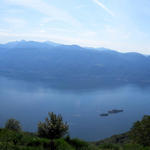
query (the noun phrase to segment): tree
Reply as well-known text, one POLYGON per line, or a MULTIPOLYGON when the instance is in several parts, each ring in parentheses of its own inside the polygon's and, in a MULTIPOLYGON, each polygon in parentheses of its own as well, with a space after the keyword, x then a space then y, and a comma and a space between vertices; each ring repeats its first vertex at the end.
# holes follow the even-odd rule
POLYGON ((19 121, 15 119, 12 118, 8 120, 7 121, 5 124, 5 128, 11 130, 16 131, 18 131, 16 132, 21 131, 21 125, 19 121))
POLYGON ((63 137, 68 131, 69 127, 67 123, 65 122, 64 124, 62 116, 60 115, 61 114, 57 115, 52 112, 50 113, 49 111, 48 116, 43 123, 41 122, 38 123, 38 135, 41 137, 48 138, 52 141, 50 142, 51 144, 51 149, 53 150, 54 148, 54 144, 53 140, 56 139, 63 137))
POLYGON ((135 122, 132 128, 131 127, 130 136, 131 138, 134 143, 140 144, 146 146, 150 146, 150 116, 144 116, 142 120, 140 121, 135 122))

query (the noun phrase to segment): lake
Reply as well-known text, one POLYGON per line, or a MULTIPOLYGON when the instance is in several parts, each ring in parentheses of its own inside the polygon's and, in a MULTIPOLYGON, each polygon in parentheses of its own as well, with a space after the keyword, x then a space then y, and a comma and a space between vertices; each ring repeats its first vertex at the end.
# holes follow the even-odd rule
POLYGON ((22 125, 24 130, 29 131, 37 131, 37 123, 40 121, 44 121, 44 118, 47 117, 48 112, 54 112, 58 114, 62 114, 65 121, 67 121, 70 127, 70 133, 71 137, 77 137, 85 140, 92 141, 99 140, 110 136, 114 134, 119 134, 128 131, 132 127, 132 123, 140 119, 145 115, 150 114, 150 87, 142 87, 128 84, 128 85, 119 86, 115 88, 108 88, 86 89, 73 90, 57 88, 52 88, 49 86, 44 86, 44 84, 18 80, 14 80, 9 78, 0 77, 0 126, 3 127, 6 120, 10 118, 14 118, 20 121, 22 125), (107 117, 101 117, 100 114, 105 113, 109 110, 113 109, 122 109, 125 111, 117 114, 113 114, 107 117))

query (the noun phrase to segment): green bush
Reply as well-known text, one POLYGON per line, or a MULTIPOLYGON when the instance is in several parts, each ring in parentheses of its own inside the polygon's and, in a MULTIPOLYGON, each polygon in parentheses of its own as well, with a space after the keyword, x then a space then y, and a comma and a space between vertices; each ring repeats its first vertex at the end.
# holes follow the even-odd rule
POLYGON ((16 132, 21 131, 21 125, 19 121, 15 119, 12 118, 8 120, 7 121, 5 124, 5 128, 11 130, 16 131, 18 131, 16 132))
POLYGON ((147 148, 140 145, 134 144, 127 144, 122 147, 123 149, 124 150, 150 150, 150 148, 147 148))
POLYGON ((114 144, 104 143, 106 144, 102 144, 99 146, 101 149, 114 150, 119 150, 120 148, 118 145, 114 144))
POLYGON ((64 139, 57 139, 56 141, 55 139, 55 144, 56 150, 75 150, 72 146, 67 143, 64 139))
POLYGON ((48 138, 54 140, 52 139, 57 139, 62 137, 66 134, 67 134, 69 127, 67 123, 63 121, 63 119, 61 115, 59 115, 61 114, 57 115, 52 112, 50 113, 49 111, 48 116, 45 120, 45 122, 39 122, 38 125, 38 133, 39 137, 48 138))
POLYGON ((132 128, 131 129, 130 134, 131 140, 135 143, 145 146, 150 146, 150 116, 144 116, 142 120, 140 121, 135 122, 132 128))
POLYGON ((87 149, 85 150, 100 150, 97 146, 93 144, 89 144, 87 149))
POLYGON ((7 142, 11 143, 10 142, 14 144, 14 145, 18 144, 21 140, 23 136, 21 132, 16 132, 11 130, 3 129, 4 130, 0 130, 0 140, 1 142, 5 142, 9 143, 7 142))
POLYGON ((88 147, 88 143, 85 142, 76 138, 74 139, 69 139, 71 140, 67 142, 74 147, 74 148, 78 150, 81 149, 87 149, 88 147))

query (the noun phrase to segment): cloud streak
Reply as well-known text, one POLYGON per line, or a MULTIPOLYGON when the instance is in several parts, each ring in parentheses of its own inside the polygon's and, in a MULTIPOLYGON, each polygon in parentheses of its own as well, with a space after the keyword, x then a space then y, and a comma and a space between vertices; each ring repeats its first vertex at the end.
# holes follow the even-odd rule
POLYGON ((52 5, 48 3, 47 3, 43 0, 6 0, 4 1, 8 3, 6 4, 13 5, 18 5, 33 9, 40 12, 41 13, 48 17, 52 20, 54 21, 57 20, 55 21, 60 21, 68 23, 74 25, 74 24, 78 26, 81 26, 81 23, 70 15, 69 13, 63 10, 59 9, 52 5))
POLYGON ((94 2, 102 8, 108 13, 112 16, 114 16, 114 13, 103 4, 98 0, 93 0, 93 2, 94 2))

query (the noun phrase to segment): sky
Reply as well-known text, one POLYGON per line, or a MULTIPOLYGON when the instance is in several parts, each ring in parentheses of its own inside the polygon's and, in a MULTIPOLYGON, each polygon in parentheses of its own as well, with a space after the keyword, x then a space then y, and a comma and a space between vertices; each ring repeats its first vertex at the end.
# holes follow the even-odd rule
POLYGON ((92 47, 103 47, 125 52, 133 51, 146 54, 150 54, 150 0, 0 0, 0 43, 6 43, 10 41, 28 40, 37 41, 51 41, 64 44, 76 44, 81 46, 92 47))

